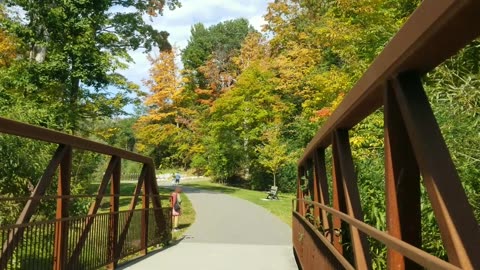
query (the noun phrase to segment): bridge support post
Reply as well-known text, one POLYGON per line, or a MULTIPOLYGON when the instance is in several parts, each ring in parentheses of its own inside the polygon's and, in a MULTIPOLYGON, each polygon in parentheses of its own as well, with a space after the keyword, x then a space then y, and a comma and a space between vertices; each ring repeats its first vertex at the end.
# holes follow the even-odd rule
MULTIPOLYGON (((149 175, 147 172, 143 179, 142 186, 143 193, 142 198, 142 207, 143 209, 141 219, 141 240, 142 254, 145 255, 147 254, 148 240, 148 233, 149 205, 149 192, 147 182, 149 179, 149 175)), ((144 165, 144 169, 149 170, 148 169, 147 165, 144 165)))
MULTIPOLYGON (((303 178, 306 177, 305 174, 305 168, 302 166, 298 168, 297 179, 297 198, 302 199, 304 199, 304 194, 302 188, 303 182, 303 178)), ((300 215, 304 216, 305 214, 305 203, 301 202, 297 202, 296 209, 300 214, 300 215)))
MULTIPOLYGON (((59 145, 55 153, 49 163, 43 175, 31 195, 32 199, 27 201, 19 217, 16 222, 17 225, 28 223, 36 210, 40 204, 40 199, 37 198, 44 195, 60 163, 61 163, 68 151, 68 147, 64 145, 59 145)), ((25 229, 21 227, 16 230, 12 230, 3 244, 0 259, 0 270, 6 269, 9 261, 13 255, 15 250, 23 235, 25 229)))
MULTIPOLYGON (((120 234, 119 233, 118 240, 116 246, 116 258, 120 258, 122 250, 124 246, 131 223, 134 215, 134 211, 136 207, 138 201, 138 197, 141 191, 147 173, 147 169, 145 165, 143 167, 136 186, 134 192, 133 196, 130 203, 129 211, 126 217, 122 221, 123 227, 120 234)), ((145 249, 142 245, 143 235, 143 231, 141 231, 140 242, 142 249, 145 249)), ((143 214, 145 211, 145 209, 142 209, 142 223, 143 221, 143 214)))
MULTIPOLYGON (((334 209, 342 212, 347 213, 345 203, 344 192, 342 182, 342 175, 337 155, 335 154, 337 150, 337 146, 334 142, 332 145, 332 181, 333 203, 333 207, 334 209)), ((332 238, 333 244, 339 253, 343 255, 342 236, 341 232, 344 222, 339 218, 333 215, 333 233, 332 238)))
MULTIPOLYGON (((384 97, 384 131, 385 161, 385 177, 387 221, 387 230, 389 234, 410 244, 421 249, 421 233, 420 184, 420 174, 407 132, 391 85, 385 88, 384 97)), ((391 249, 388 249, 387 256, 387 263, 388 269, 397 270, 410 269, 408 270, 422 269, 419 265, 406 258, 401 254, 391 249)))
MULTIPOLYGON (((110 160, 106 170, 103 176, 102 181, 99 186, 97 193, 97 196, 90 206, 89 210, 87 214, 89 216, 96 215, 102 201, 109 182, 112 177, 113 171, 116 167, 117 162, 121 159, 113 155, 110 160)), ((87 219, 82 232, 79 238, 73 251, 69 262, 66 269, 72 269, 78 265, 81 252, 84 247, 88 237, 96 219, 95 216, 87 219)))
POLYGON ((56 216, 55 230, 54 251, 54 270, 60 270, 65 268, 67 261, 67 253, 66 255, 68 239, 68 221, 62 220, 68 217, 68 204, 69 198, 65 197, 70 195, 71 165, 72 167, 72 149, 70 146, 66 146, 66 152, 60 164, 58 183, 57 188, 57 196, 63 196, 58 198, 57 197, 56 216))
MULTIPOLYGON (((326 171, 325 160, 325 149, 318 149, 314 156, 314 171, 315 175, 314 190, 314 201, 320 203, 324 205, 329 205, 328 182, 326 171)), ((333 227, 332 223, 328 218, 327 212, 325 210, 321 210, 318 206, 315 206, 316 218, 317 216, 320 220, 324 231, 324 235, 331 241, 333 241, 333 227)))
MULTIPOLYGON (((321 201, 320 200, 320 194, 319 177, 319 173, 320 173, 318 168, 319 166, 318 162, 318 158, 315 153, 313 160, 313 177, 312 190, 310 191, 312 199, 312 201, 317 202, 321 201)), ((322 223, 321 222, 320 210, 318 206, 314 205, 313 208, 313 214, 316 226, 322 223)))
POLYGON ((119 254, 118 247, 118 226, 119 213, 118 215, 119 207, 120 179, 121 175, 121 160, 119 159, 113 171, 112 176, 110 190, 110 208, 109 227, 108 250, 108 257, 110 262, 108 266, 109 269, 114 269, 117 265, 117 254, 119 254))
MULTIPOLYGON (((155 168, 152 162, 148 164, 148 171, 146 179, 147 183, 147 189, 152 202, 154 216, 157 228, 160 232, 165 231, 166 233, 163 240, 165 242, 171 241, 171 236, 170 232, 166 232, 167 222, 171 222, 170 214, 168 215, 169 219, 167 220, 162 209, 160 197, 158 190, 159 190, 158 185, 155 178, 155 168), (167 237, 169 238, 164 238, 167 237)), ((147 199, 148 201, 148 196, 147 199)))
MULTIPOLYGON (((348 130, 339 129, 334 132, 334 143, 336 151, 334 152, 334 156, 336 156, 336 163, 338 166, 341 173, 341 177, 343 188, 346 209, 348 214, 349 215, 363 222, 363 211, 361 206, 360 197, 354 166, 349 140, 348 130)), ((357 269, 371 269, 371 262, 368 242, 365 234, 361 232, 354 226, 350 225, 350 233, 352 246, 354 255, 355 265, 357 269)))

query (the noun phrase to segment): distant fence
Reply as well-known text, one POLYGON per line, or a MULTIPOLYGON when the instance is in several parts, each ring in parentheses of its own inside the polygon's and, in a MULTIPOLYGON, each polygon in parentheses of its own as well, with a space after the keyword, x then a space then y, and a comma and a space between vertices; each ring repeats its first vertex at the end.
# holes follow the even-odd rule
POLYGON ((138 180, 138 179, 140 175, 139 173, 128 173, 126 174, 122 174, 121 177, 121 181, 134 181, 138 180))
MULTIPOLYGON (((204 176, 188 175, 181 175, 180 182, 187 181, 193 181, 191 180, 203 181, 207 180, 210 178, 204 176)), ((128 173, 126 174, 122 174, 121 177, 121 181, 135 181, 139 178, 139 173, 128 173)), ((169 173, 163 173, 165 174, 160 174, 156 175, 156 180, 159 181, 173 181, 175 178, 173 174, 169 173)))

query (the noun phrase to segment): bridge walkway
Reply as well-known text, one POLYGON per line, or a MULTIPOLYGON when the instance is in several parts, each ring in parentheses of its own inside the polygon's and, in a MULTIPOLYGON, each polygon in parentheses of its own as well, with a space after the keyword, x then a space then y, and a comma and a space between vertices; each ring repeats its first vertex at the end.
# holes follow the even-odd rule
POLYGON ((286 270, 297 269, 292 250, 291 233, 290 227, 261 207, 247 201, 223 194, 208 191, 183 188, 185 192, 191 201, 196 212, 196 220, 183 239, 177 244, 159 252, 152 253, 119 269, 133 270, 138 269, 207 269, 212 270, 219 269, 242 269, 259 270, 267 269, 286 270))

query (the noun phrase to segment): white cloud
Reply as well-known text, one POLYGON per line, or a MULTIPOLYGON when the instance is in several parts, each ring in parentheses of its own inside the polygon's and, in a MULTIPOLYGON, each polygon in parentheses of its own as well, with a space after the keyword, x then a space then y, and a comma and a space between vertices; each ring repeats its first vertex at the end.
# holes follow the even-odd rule
POLYGON ((254 16, 249 19, 249 21, 252 26, 259 31, 261 31, 264 24, 265 26, 266 22, 263 17, 263 14, 262 16, 258 15, 259 16, 254 16))
MULTIPOLYGON (((263 19, 269 0, 205 0, 201 1, 197 0, 181 0, 182 7, 171 11, 167 9, 162 17, 153 18, 151 23, 157 30, 165 30, 170 33, 169 40, 171 44, 182 49, 187 45, 190 34, 191 26, 196 23, 202 23, 207 26, 213 25, 223 21, 238 18, 246 18, 257 30, 261 30, 261 25, 265 23, 263 19)), ((140 51, 129 52, 136 63, 131 63, 128 69, 120 72, 129 80, 141 85, 142 89, 146 90, 142 84, 142 80, 147 78, 150 65, 145 55, 140 51)))

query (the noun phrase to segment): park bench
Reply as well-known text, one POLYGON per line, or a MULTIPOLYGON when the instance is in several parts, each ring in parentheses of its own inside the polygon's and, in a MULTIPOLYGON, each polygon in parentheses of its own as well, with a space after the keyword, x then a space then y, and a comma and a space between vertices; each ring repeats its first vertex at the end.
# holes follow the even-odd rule
POLYGON ((276 186, 271 186, 270 192, 269 190, 267 193, 267 199, 274 199, 278 200, 278 187, 276 186))

